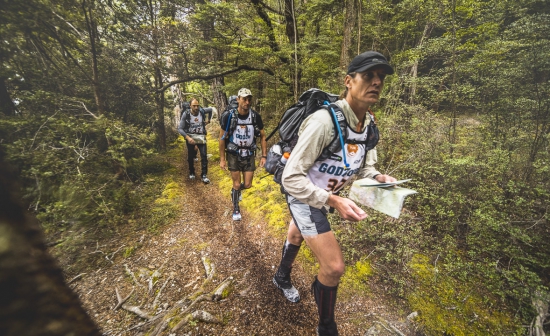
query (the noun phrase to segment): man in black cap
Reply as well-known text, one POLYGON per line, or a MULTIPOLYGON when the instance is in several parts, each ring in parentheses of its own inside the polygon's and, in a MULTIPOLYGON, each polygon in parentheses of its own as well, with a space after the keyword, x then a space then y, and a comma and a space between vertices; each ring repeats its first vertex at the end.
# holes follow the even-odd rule
POLYGON ((338 285, 345 268, 342 252, 327 218, 327 208, 333 207, 344 220, 361 221, 368 215, 351 200, 337 195, 357 174, 360 178, 370 177, 380 182, 395 182, 395 178, 380 173, 374 166, 377 161, 376 147, 367 151, 369 136, 377 132, 370 107, 378 102, 383 86, 385 76, 393 74, 393 69, 382 54, 372 51, 367 51, 355 57, 350 64, 344 80, 345 90, 333 107, 341 111, 347 125, 347 137, 343 148, 326 159, 317 161, 322 152, 334 139, 336 130, 330 113, 325 109, 315 112, 305 120, 300 127, 298 141, 287 162, 282 177, 282 184, 287 193, 287 202, 292 216, 282 254, 282 259, 273 281, 289 301, 298 302, 300 298, 298 291, 291 283, 290 275, 293 262, 299 250, 301 243, 305 240, 319 261, 320 269, 312 287, 319 314, 319 322, 316 335, 339 335, 334 318, 334 310, 338 285))

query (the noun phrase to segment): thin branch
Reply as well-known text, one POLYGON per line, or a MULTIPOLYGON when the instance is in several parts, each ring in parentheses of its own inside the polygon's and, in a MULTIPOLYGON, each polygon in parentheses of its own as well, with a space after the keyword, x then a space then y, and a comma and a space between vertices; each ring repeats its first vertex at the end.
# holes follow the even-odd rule
POLYGON ((156 93, 161 93, 163 92, 172 86, 176 84, 187 82, 195 80, 209 80, 214 78, 219 77, 225 76, 242 70, 255 71, 260 71, 265 72, 271 75, 275 75, 270 69, 258 68, 253 67, 246 65, 241 65, 236 68, 219 73, 215 74, 190 76, 185 78, 170 82, 165 85, 159 89, 156 90, 156 93))
POLYGON ((122 308, 128 311, 132 312, 142 318, 145 319, 149 320, 153 318, 148 314, 146 312, 142 311, 140 307, 136 306, 132 306, 122 305, 122 308))
POLYGON ((41 125, 35 134, 32 141, 31 146, 30 144, 29 149, 32 149, 33 146, 37 136, 40 131, 50 119, 54 117, 59 111, 56 111, 54 114, 47 118, 45 122, 41 125))
POLYGON ((272 12, 279 15, 284 16, 284 13, 279 10, 276 9, 271 7, 267 4, 262 1, 259 1, 259 4, 263 7, 271 12, 272 12))
POLYGON ((60 15, 54 11, 52 9, 51 11, 52 13, 64 22, 71 28, 75 31, 78 36, 78 37, 82 39, 82 34, 76 29, 74 25, 73 25, 60 15))
POLYGON ((76 102, 81 104, 85 111, 90 115, 96 119, 98 119, 98 117, 90 111, 82 101, 76 101, 76 102))
POLYGON ((144 286, 140 284, 133 273, 130 269, 127 264, 124 264, 125 269, 127 273, 131 276, 133 280, 139 287, 143 287, 144 286))
POLYGON ((70 284, 77 280, 83 276, 87 274, 88 273, 82 273, 78 275, 71 279, 67 284, 70 284))
POLYGON ((152 306, 155 307, 158 305, 158 301, 160 298, 162 292, 166 286, 173 278, 171 275, 165 282, 162 287, 161 287, 154 300, 152 306))
POLYGON ((117 287, 115 287, 116 294, 118 303, 112 310, 116 310, 123 306, 126 301, 131 297, 134 292, 135 289, 133 287, 132 290, 128 296, 124 298, 123 299, 120 295, 117 287))

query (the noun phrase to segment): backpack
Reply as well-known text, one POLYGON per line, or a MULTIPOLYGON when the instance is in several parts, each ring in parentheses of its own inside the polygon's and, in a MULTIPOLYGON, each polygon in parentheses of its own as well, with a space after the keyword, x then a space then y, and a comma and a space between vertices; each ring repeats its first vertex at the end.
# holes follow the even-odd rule
POLYGON ((221 122, 227 113, 238 108, 237 96, 233 95, 229 97, 229 100, 228 105, 226 108, 222 113, 219 119, 220 124, 221 126, 221 122))
POLYGON ((188 111, 186 110, 190 109, 190 103, 186 101, 182 101, 181 103, 180 101, 180 119, 179 117, 180 121, 185 111, 188 111))
MULTIPOLYGON (((284 164, 280 162, 284 152, 291 152, 298 140, 298 132, 303 121, 312 114, 322 109, 330 113, 336 130, 334 139, 323 150, 321 154, 315 161, 322 161, 328 158, 342 149, 345 151, 345 143, 365 145, 365 154, 369 150, 375 147, 379 139, 379 134, 373 115, 369 113, 371 120, 369 124, 368 139, 364 141, 359 141, 348 139, 348 123, 342 111, 335 103, 338 99, 337 95, 327 93, 316 88, 312 88, 303 93, 295 104, 290 107, 284 112, 278 125, 265 140, 268 141, 278 129, 281 140, 269 149, 265 165, 265 169, 269 174, 273 174, 275 182, 281 184, 281 178, 284 164)), ((344 153, 343 157, 345 168, 349 167, 344 153)), ((366 154, 363 159, 364 162, 366 154)))

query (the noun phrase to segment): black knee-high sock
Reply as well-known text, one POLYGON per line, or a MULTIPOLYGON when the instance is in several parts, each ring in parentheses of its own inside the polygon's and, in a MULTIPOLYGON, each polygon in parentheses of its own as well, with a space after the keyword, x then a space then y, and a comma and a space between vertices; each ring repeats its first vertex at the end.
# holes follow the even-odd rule
POLYGON ((280 280, 286 280, 290 283, 290 274, 292 269, 292 265, 299 251, 300 246, 295 245, 291 244, 287 241, 285 241, 282 251, 282 258, 278 269, 276 275, 280 280))
POLYGON ((234 211, 240 211, 239 204, 239 196, 240 190, 237 190, 232 188, 231 193, 231 197, 234 209, 234 211))
POLYGON ((337 290, 338 286, 333 287, 324 285, 316 278, 312 285, 313 290, 316 303, 317 303, 319 315, 319 325, 326 326, 332 326, 336 327, 334 320, 334 309, 335 307, 337 290))

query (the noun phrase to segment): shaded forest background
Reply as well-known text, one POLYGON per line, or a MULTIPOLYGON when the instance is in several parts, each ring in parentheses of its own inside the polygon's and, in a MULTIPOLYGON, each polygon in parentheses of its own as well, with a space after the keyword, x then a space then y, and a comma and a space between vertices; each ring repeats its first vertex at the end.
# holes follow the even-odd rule
POLYGON ((522 335, 542 331, 550 300, 550 164, 550 3, 546 1, 446 0, 357 0, 131 1, 101 0, 0 0, 0 143, 21 178, 28 207, 37 216, 52 244, 70 233, 93 229, 100 234, 108 234, 127 224, 152 231, 175 216, 175 209, 143 207, 163 189, 157 178, 167 167, 162 153, 176 140, 174 107, 193 96, 204 105, 225 109, 227 96, 246 86, 254 92, 254 107, 262 116, 268 132, 275 127, 282 112, 307 88, 316 87, 336 93, 341 91, 345 67, 354 55, 373 48, 388 56, 397 73, 387 78, 384 94, 375 111, 382 133, 379 149, 380 170, 397 177, 412 178, 411 187, 420 193, 407 201, 407 209, 398 221, 374 214, 340 237, 348 261, 369 261, 389 292, 417 312, 427 335, 522 335))

